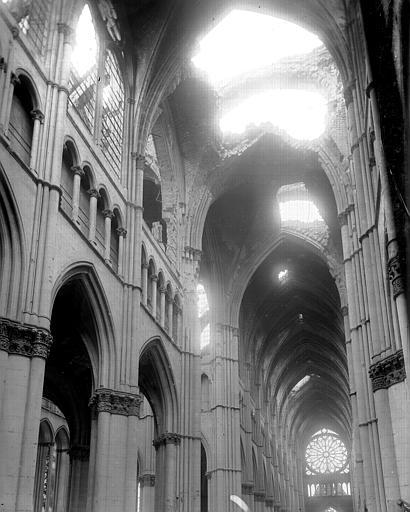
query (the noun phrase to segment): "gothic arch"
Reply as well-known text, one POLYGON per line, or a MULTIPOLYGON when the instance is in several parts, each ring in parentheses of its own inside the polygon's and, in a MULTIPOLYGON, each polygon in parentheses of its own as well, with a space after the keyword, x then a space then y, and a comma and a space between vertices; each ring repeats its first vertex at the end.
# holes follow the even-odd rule
POLYGON ((157 434, 160 435, 168 432, 177 434, 179 425, 178 412, 178 404, 176 386, 171 364, 164 348, 162 341, 158 338, 154 338, 147 341, 141 349, 139 361, 139 387, 149 402, 154 414, 157 434))
POLYGON ((252 265, 245 268, 242 273, 235 281, 235 286, 232 293, 231 309, 229 313, 231 321, 231 325, 238 325, 239 319, 239 311, 243 296, 255 271, 269 255, 275 251, 282 244, 287 241, 291 241, 295 242, 302 247, 306 248, 321 259, 327 266, 330 271, 329 261, 327 256, 318 244, 314 244, 311 240, 291 232, 283 231, 277 236, 273 236, 267 243, 258 253, 256 258, 252 261, 252 265))
MULTIPOLYGON (((114 330, 112 317, 105 292, 94 267, 92 264, 84 262, 71 265, 66 269, 56 281, 52 292, 51 303, 51 308, 53 307, 57 294, 63 287, 69 283, 77 282, 81 288, 83 294, 88 302, 93 315, 90 319, 94 329, 96 337, 95 344, 87 336, 83 336, 83 340, 87 347, 93 368, 94 388, 99 387, 114 388, 118 374, 116 351, 115 352, 114 330)), ((52 312, 50 309, 50 319, 52 312)))
POLYGON ((22 302, 23 295, 22 290, 25 274, 25 246, 22 225, 20 216, 11 187, 2 167, 0 165, 0 291, 0 316, 11 318, 17 320, 21 314, 22 302))

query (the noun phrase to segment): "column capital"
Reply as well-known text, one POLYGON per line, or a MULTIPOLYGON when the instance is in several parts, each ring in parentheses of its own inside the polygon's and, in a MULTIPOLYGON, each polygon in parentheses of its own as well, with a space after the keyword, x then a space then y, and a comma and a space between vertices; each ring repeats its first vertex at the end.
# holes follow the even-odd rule
POLYGON ((348 316, 349 310, 347 305, 345 305, 341 307, 341 310, 342 316, 348 316))
POLYGON ((153 441, 153 445, 156 450, 162 445, 172 444, 177 445, 179 445, 181 441, 181 437, 179 434, 167 432, 162 434, 153 441))
POLYGON ((33 109, 30 113, 32 117, 33 121, 38 120, 42 123, 44 120, 44 114, 40 111, 42 110, 37 109, 33 109))
POLYGON ((127 230, 125 228, 121 227, 118 227, 116 231, 118 236, 121 237, 125 238, 127 234, 127 230))
POLYGON ((393 294, 394 298, 405 292, 405 281, 404 277, 402 273, 402 265, 400 256, 401 255, 397 254, 388 261, 387 268, 388 275, 393 287, 393 294))
POLYGON ((75 31, 67 24, 62 22, 58 22, 57 25, 58 32, 59 34, 63 34, 65 37, 69 38, 73 35, 75 31))
POLYGON ((252 495, 253 493, 253 484, 249 482, 250 483, 242 483, 242 494, 247 495, 252 495))
POLYGON ((132 153, 132 158, 134 158, 136 162, 136 168, 140 170, 143 170, 146 164, 146 160, 145 155, 138 153, 134 153, 136 152, 132 153))
POLYGON ((114 218, 114 214, 112 210, 110 209, 104 209, 102 212, 104 218, 108 218, 110 219, 114 218))
POLYGON ((47 330, 16 323, 5 319, 0 319, 0 349, 9 353, 23 356, 31 358, 36 357, 47 358, 53 341, 52 335, 47 330))
POLYGON ((138 416, 141 402, 142 402, 142 396, 118 391, 105 388, 98 388, 89 401, 89 405, 97 414, 101 412, 106 412, 113 414, 128 416, 138 416))
POLYGON ((99 191, 97 189, 93 188, 92 188, 88 190, 88 194, 92 197, 94 197, 98 199, 100 196, 99 191))
POLYGON ((84 170, 81 166, 75 165, 71 167, 71 171, 76 175, 79 175, 81 179, 85 174, 85 172, 84 170))
POLYGON ((20 80, 18 76, 13 72, 12 72, 10 76, 10 83, 14 86, 20 84, 20 80))
POLYGON ((406 373, 404 365, 404 358, 402 348, 400 350, 378 362, 370 366, 369 371, 369 376, 372 382, 373 393, 374 392, 381 389, 386 389, 395 384, 404 381, 406 377, 406 373))
POLYGON ((152 274, 150 278, 151 278, 151 280, 156 282, 157 280, 158 282, 158 275, 154 274, 152 274))
POLYGON ((147 262, 143 262, 141 266, 143 269, 147 269, 149 268, 149 264, 147 262))
POLYGON ((155 485, 155 474, 144 474, 139 477, 139 481, 142 487, 154 487, 155 485))
POLYGON ((162 294, 166 294, 167 289, 166 288, 165 286, 161 286, 159 289, 160 293, 162 294))

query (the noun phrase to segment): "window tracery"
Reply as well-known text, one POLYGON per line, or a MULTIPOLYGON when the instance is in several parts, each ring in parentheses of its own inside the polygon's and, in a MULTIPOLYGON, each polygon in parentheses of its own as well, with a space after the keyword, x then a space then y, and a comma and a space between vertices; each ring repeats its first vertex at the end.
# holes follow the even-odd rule
POLYGON ((307 497, 328 496, 346 496, 351 495, 349 456, 347 448, 345 444, 338 434, 331 430, 326 428, 322 428, 312 436, 305 450, 305 457, 306 467, 305 471, 307 482, 307 497))
POLYGON ((124 84, 117 56, 98 36, 89 5, 85 4, 78 21, 75 36, 75 43, 72 54, 72 62, 70 80, 70 101, 89 131, 93 133, 110 165, 118 177, 120 176, 123 139, 123 124, 125 97, 124 84))
POLYGON ((309 443, 306 449, 306 470, 307 474, 316 474, 333 473, 342 471, 346 468, 348 461, 348 456, 346 447, 342 440, 333 431, 326 429, 322 429, 316 434, 309 443))
POLYGON ((3 3, 7 5, 11 13, 16 20, 21 31, 30 40, 37 51, 42 55, 48 34, 51 5, 52 5, 51 0, 3 0, 3 3))

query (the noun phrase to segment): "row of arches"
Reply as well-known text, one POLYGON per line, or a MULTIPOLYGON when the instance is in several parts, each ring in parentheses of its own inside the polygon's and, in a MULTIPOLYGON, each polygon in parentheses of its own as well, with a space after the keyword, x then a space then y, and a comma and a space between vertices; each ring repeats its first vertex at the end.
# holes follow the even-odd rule
POLYGON ((158 270, 153 257, 148 258, 144 245, 141 252, 141 277, 142 303, 173 340, 179 344, 182 326, 182 304, 181 297, 178 291, 174 291, 170 281, 166 281, 164 272, 160 269, 158 270))
POLYGON ((122 265, 123 240, 126 235, 126 231, 123 225, 122 217, 119 206, 112 205, 106 186, 95 185, 95 178, 91 166, 87 164, 79 165, 79 158, 73 141, 69 140, 64 145, 62 160, 61 187, 62 193, 61 208, 81 230, 91 243, 95 244, 105 258, 120 275, 122 274, 122 265))
MULTIPOLYGON (((97 144, 105 158, 111 175, 121 179, 122 155, 124 147, 125 83, 120 63, 123 59, 114 42, 102 37, 101 41, 97 41, 97 32, 94 27, 90 5, 85 3, 78 20, 72 56, 69 81, 69 102, 88 131, 92 133, 97 144)), ((10 120, 8 124, 8 132, 14 144, 13 149, 25 164, 34 169, 35 162, 32 153, 36 151, 38 142, 35 138, 34 122, 37 116, 42 122, 44 118, 44 110, 41 105, 40 95, 33 79, 25 70, 17 69, 12 75, 12 104, 10 120)), ((32 0, 26 3, 10 0, 4 2, 18 22, 22 33, 32 38, 36 48, 44 48, 47 43, 50 13, 53 4, 48 0, 32 0)), ((100 13, 94 12, 94 16, 102 17, 100 13)), ((62 27, 60 22, 55 26, 62 27)))

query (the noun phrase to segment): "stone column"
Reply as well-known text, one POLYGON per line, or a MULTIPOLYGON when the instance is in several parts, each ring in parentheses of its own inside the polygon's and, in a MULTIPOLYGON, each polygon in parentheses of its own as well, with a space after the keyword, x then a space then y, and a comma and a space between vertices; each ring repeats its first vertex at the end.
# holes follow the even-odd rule
POLYGON ((213 433, 214 465, 212 469, 213 490, 211 498, 210 510, 222 510, 229 512, 236 512, 237 507, 230 499, 231 495, 240 495, 241 491, 240 433, 239 394, 238 349, 238 328, 220 323, 216 324, 214 378, 212 408, 214 417, 213 422, 214 426, 213 433))
POLYGON ((160 289, 160 313, 159 317, 160 323, 163 328, 165 328, 165 317, 166 297, 166 288, 162 286, 160 289))
POLYGON ((95 243, 96 222, 97 208, 97 201, 99 197, 99 193, 97 189, 90 189, 88 192, 90 196, 89 222, 89 238, 88 236, 90 242, 95 243))
POLYGON ((6 108, 5 113, 5 117, 7 124, 6 136, 8 136, 9 128, 9 123, 11 110, 12 102, 14 91, 15 86, 19 84, 21 82, 20 81, 17 75, 13 72, 12 72, 10 76, 10 84, 7 97, 6 108))
POLYGON ((155 449, 162 452, 163 457, 160 457, 163 463, 163 467, 158 469, 163 479, 162 485, 163 493, 162 498, 163 506, 156 502, 156 510, 161 510, 161 512, 176 512, 177 508, 176 483, 177 483, 177 445, 179 445, 181 440, 178 434, 168 432, 161 435, 155 440, 153 442, 155 449))
POLYGON ((154 474, 143 474, 139 479, 141 493, 140 500, 140 512, 154 512, 155 502, 155 484, 156 478, 154 474))
POLYGON ((170 337, 172 337, 173 329, 173 298, 167 294, 166 298, 167 302, 166 307, 167 307, 168 315, 168 322, 167 331, 170 337))
POLYGON ((121 227, 116 229, 116 231, 119 238, 118 257, 118 273, 122 278, 123 274, 123 267, 124 247, 124 238, 125 240, 127 234, 127 230, 121 227))
POLYGON ((84 170, 79 166, 73 166, 71 169, 74 175, 73 180, 73 185, 72 208, 72 219, 74 222, 78 222, 79 206, 80 191, 81 181, 82 178, 85 174, 84 170))
POLYGON ((145 261, 142 265, 142 270, 141 268, 142 276, 142 301, 145 306, 147 305, 147 298, 148 278, 148 271, 149 265, 145 261))
POLYGON ((121 392, 103 388, 98 388, 90 401, 95 422, 94 433, 95 438, 92 448, 96 453, 89 458, 91 462, 89 476, 88 504, 87 508, 92 512, 122 512, 126 510, 136 510, 137 486, 137 420, 141 399, 139 395, 121 392))
POLYGON ((157 308, 157 286, 158 276, 154 274, 154 275, 151 276, 151 281, 148 286, 151 286, 151 290, 152 296, 151 295, 152 303, 152 314, 154 318, 156 318, 157 308))
POLYGON ((2 399, 0 405, 0 451, 1 455, 0 474, 0 491, 1 501, 6 511, 32 512, 35 469, 37 452, 38 433, 41 410, 41 404, 45 362, 51 346, 52 338, 49 331, 5 320, 0 320, 0 366, 1 384, 0 388, 2 399))
POLYGON ((111 263, 110 250, 111 226, 111 222, 114 216, 114 215, 113 211, 109 209, 105 209, 102 213, 103 213, 105 220, 105 228, 104 251, 104 256, 105 260, 107 263, 111 263))
POLYGON ((31 112, 31 115, 34 122, 31 149, 30 162, 29 166, 32 171, 37 172, 38 155, 39 149, 39 144, 40 128, 44 121, 44 115, 40 110, 36 109, 31 112))
POLYGON ((87 512, 87 496, 88 484, 87 479, 89 472, 89 465, 90 447, 82 445, 72 445, 69 450, 70 464, 69 493, 69 503, 68 508, 69 512, 87 512))

